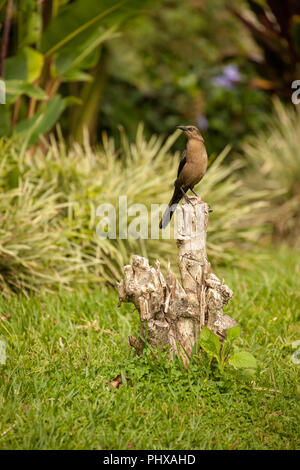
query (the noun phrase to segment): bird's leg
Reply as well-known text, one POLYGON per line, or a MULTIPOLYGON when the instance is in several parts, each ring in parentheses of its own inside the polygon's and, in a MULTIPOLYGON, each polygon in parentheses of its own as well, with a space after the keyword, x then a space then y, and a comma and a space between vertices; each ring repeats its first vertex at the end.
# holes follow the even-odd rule
MULTIPOLYGON (((198 197, 198 194, 194 191, 192 187, 189 188, 193 193, 194 194, 199 198, 201 199, 199 195, 198 197)), ((208 204, 209 212, 213 212, 213 208, 212 210, 208 204)))
POLYGON ((199 195, 196 193, 192 187, 189 188, 195 196, 201 199, 199 195))
POLYGON ((184 198, 188 203, 192 204, 189 199, 184 190, 182 186, 181 185, 180 189, 182 193, 184 198))

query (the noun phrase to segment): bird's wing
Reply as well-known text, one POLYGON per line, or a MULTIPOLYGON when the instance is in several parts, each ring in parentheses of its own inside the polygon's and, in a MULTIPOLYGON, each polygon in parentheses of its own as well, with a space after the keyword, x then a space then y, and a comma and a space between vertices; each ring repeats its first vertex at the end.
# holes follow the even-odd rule
POLYGON ((182 154, 182 156, 181 160, 179 164, 177 175, 177 177, 178 177, 182 170, 186 162, 186 150, 184 150, 182 154))

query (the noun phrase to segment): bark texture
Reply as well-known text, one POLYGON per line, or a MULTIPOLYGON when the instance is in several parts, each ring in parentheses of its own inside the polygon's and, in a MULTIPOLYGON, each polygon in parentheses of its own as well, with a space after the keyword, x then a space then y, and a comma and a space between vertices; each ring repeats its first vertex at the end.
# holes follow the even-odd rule
MULTIPOLYGON (((118 285, 118 290, 120 302, 132 302, 138 310, 141 323, 140 337, 147 339, 148 343, 155 349, 168 345, 171 357, 180 353, 186 363, 204 324, 218 335, 221 340, 225 338, 227 330, 237 324, 231 317, 223 314, 223 307, 233 297, 233 292, 210 271, 210 264, 207 259, 206 248, 206 238, 209 214, 209 206, 199 198, 193 196, 188 204, 185 200, 177 210, 177 240, 181 278, 181 284, 169 268, 166 277, 161 274, 159 260, 156 261, 156 267, 150 266, 147 259, 137 255, 132 256, 131 265, 124 266, 124 278, 118 285)), ((140 355, 144 344, 141 339, 130 336, 129 343, 140 355)))

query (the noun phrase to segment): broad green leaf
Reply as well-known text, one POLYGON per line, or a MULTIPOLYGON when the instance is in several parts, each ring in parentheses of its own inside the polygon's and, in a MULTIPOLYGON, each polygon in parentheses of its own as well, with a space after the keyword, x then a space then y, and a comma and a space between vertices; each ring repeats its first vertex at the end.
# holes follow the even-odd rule
POLYGON ((18 96, 23 95, 23 94, 27 96, 32 97, 38 100, 43 100, 47 98, 46 93, 42 89, 38 87, 20 80, 9 80, 4 83, 6 83, 7 103, 12 103, 16 100, 18 96))
POLYGON ((103 23, 108 28, 115 26, 128 17, 145 6, 148 0, 103 0, 99 1, 91 0, 77 0, 64 7, 58 15, 51 22, 44 34, 42 40, 42 52, 48 56, 56 52, 79 35, 96 25, 103 23))
POLYGON ((257 366, 257 362, 253 355, 246 351, 241 351, 232 355, 229 359, 229 364, 237 368, 246 368, 255 369, 257 366))
POLYGON ((242 368, 238 370, 240 371, 239 372, 244 379, 248 379, 253 378, 256 374, 256 369, 254 368, 242 368))
POLYGON ((73 69, 71 70, 70 70, 63 75, 63 80, 68 82, 79 81, 83 82, 92 81, 93 77, 89 74, 78 69, 73 69))
POLYGON ((101 52, 100 48, 96 48, 87 56, 81 61, 80 65, 80 69, 85 70, 89 70, 97 65, 101 52))
POLYGON ((56 95, 47 105, 45 109, 35 115, 30 119, 22 121, 15 126, 15 133, 27 133, 28 145, 33 145, 38 142, 40 136, 47 132, 51 129, 58 119, 61 114, 64 110, 67 104, 66 100, 61 97, 60 95, 56 95))
POLYGON ((34 49, 29 47, 25 47, 24 49, 27 59, 27 65, 28 69, 27 70, 29 83, 33 83, 40 75, 43 67, 44 61, 44 56, 39 52, 34 49))
POLYGON ((44 58, 42 54, 34 49, 29 47, 25 47, 15 56, 6 59, 5 63, 5 67, 4 76, 6 80, 21 80, 29 83, 33 83, 40 75, 44 62, 44 58))
POLYGON ((63 47, 59 52, 56 62, 57 75, 61 75, 76 67, 80 67, 83 61, 103 42, 116 36, 115 27, 113 27, 106 31, 103 31, 104 28, 97 26, 81 33, 68 44, 63 47))
POLYGON ((219 356, 221 344, 220 343, 218 336, 211 331, 211 330, 204 326, 203 327, 201 331, 199 341, 200 345, 207 353, 212 354, 217 357, 219 356))
POLYGON ((37 4, 38 2, 35 0, 22 0, 17 2, 18 34, 18 38, 19 46, 21 47, 38 43, 40 39, 42 32, 43 27, 42 24, 42 18, 41 11, 37 4))
POLYGON ((23 81, 27 82, 27 59, 23 50, 15 56, 10 57, 5 60, 4 69, 4 76, 5 80, 16 80, 23 81))
POLYGON ((231 341, 235 339, 240 336, 241 331, 239 326, 235 326, 227 330, 226 339, 229 339, 227 340, 231 341))
POLYGON ((70 96, 65 97, 64 100, 66 106, 79 105, 83 104, 83 100, 75 96, 70 95, 70 96))

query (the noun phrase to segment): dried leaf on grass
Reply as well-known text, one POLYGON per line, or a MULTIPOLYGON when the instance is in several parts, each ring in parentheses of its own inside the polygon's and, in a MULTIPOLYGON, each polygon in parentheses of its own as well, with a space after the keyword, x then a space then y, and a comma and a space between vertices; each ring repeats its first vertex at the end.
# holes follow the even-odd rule
POLYGON ((256 384, 253 380, 252 383, 252 387, 254 390, 263 391, 278 393, 282 393, 281 390, 276 389, 272 388, 260 387, 256 386, 256 384))
POLYGON ((118 374, 117 376, 107 383, 108 386, 112 386, 114 389, 118 389, 124 384, 130 384, 131 380, 127 377, 122 376, 122 374, 118 374), (126 380, 123 380, 124 379, 126 380))
POLYGON ((11 314, 6 314, 8 315, 0 315, 0 319, 4 321, 10 320, 9 319, 11 316, 11 314))
POLYGON ((1 437, 3 437, 7 434, 17 425, 17 421, 15 421, 10 427, 1 433, 1 437))
POLYGON ((80 329, 86 331, 90 329, 94 329, 95 331, 99 331, 100 329, 97 318, 96 320, 91 321, 87 321, 86 324, 76 326, 77 329, 80 329))

